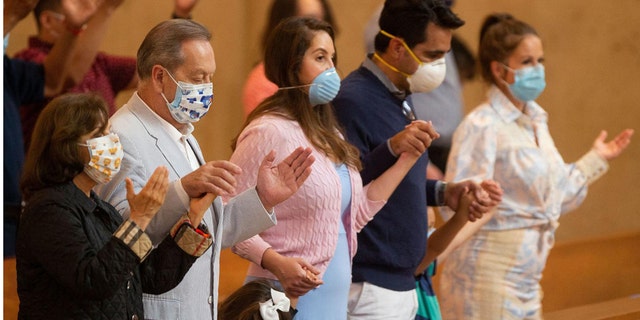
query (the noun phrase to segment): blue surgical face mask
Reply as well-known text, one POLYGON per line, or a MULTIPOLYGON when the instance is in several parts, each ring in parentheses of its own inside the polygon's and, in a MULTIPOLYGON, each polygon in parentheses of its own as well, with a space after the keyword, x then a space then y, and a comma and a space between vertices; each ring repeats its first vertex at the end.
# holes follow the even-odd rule
POLYGON ((515 70, 505 65, 502 66, 515 73, 515 81, 513 84, 509 84, 509 88, 514 96, 521 101, 525 102, 534 100, 542 93, 546 86, 545 77, 545 70, 543 65, 539 63, 538 65, 515 70))
POLYGON ((309 99, 312 106, 324 104, 331 102, 338 94, 340 87, 340 78, 334 66, 333 68, 328 69, 316 76, 311 84, 302 85, 286 87, 280 87, 279 90, 285 90, 305 87, 309 87, 309 99))
POLYGON ((191 123, 199 121, 208 111, 213 99, 213 83, 193 84, 180 81, 176 81, 167 69, 167 73, 177 86, 174 100, 170 103, 163 93, 161 93, 172 116, 178 123, 191 123))
POLYGON ((7 48, 9 44, 9 39, 10 35, 9 33, 4 37, 4 41, 3 54, 6 53, 7 48))
POLYGON ((329 103, 336 97, 339 91, 340 87, 340 78, 336 71, 335 67, 333 67, 319 74, 313 81, 309 91, 309 98, 312 106, 329 103))

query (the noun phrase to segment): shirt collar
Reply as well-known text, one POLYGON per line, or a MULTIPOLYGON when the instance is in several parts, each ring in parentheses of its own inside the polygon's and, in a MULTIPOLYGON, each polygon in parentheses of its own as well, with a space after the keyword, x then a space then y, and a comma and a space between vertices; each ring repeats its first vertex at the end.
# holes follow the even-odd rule
POLYGON ((401 100, 405 99, 407 95, 407 92, 402 90, 398 89, 388 77, 372 60, 373 54, 368 54, 367 57, 362 64, 362 67, 372 72, 384 85, 394 96, 401 100))
POLYGON ((522 113, 494 84, 488 92, 489 101, 491 106, 505 122, 512 122, 523 116, 528 116, 534 122, 546 122, 548 117, 547 113, 536 101, 528 101, 526 104, 526 114, 522 113))

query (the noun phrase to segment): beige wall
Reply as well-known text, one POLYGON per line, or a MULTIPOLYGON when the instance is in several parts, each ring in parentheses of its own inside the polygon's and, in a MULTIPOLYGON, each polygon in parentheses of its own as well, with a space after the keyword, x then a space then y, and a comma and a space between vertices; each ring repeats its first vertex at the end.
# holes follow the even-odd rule
MULTIPOLYGON (((475 51, 477 34, 483 17, 490 12, 507 11, 535 26, 543 38, 547 62, 548 88, 538 101, 550 113, 550 127, 558 148, 567 161, 574 161, 588 149, 600 129, 607 129, 613 134, 627 127, 638 128, 640 92, 640 0, 594 1, 556 0, 458 0, 455 10, 468 23, 457 32, 475 51)), ((196 134, 208 159, 228 158, 230 154, 229 142, 240 129, 242 118, 240 95, 244 78, 251 67, 259 58, 259 39, 269 1, 263 0, 201 0, 192 16, 212 30, 217 65, 214 108, 197 126, 196 134)), ((640 230, 640 171, 636 159, 640 158, 639 136, 623 156, 615 161, 609 173, 590 189, 590 195, 580 209, 562 219, 562 226, 558 232, 558 241, 577 240, 636 231, 640 230)), ((124 3, 115 16, 103 47, 105 51, 117 54, 134 55, 146 32, 158 22, 169 16, 173 2, 168 0, 129 0, 124 3)), ((341 32, 337 41, 340 58, 340 70, 343 76, 358 66, 364 55, 362 35, 364 24, 381 1, 366 0, 331 0, 341 32)), ((12 32, 9 53, 26 46, 26 36, 34 33, 34 20, 30 16, 12 32)), ((465 101, 469 110, 483 99, 484 86, 479 83, 472 83, 465 88, 465 101)), ((120 104, 126 102, 131 93, 127 92, 119 97, 120 104)))

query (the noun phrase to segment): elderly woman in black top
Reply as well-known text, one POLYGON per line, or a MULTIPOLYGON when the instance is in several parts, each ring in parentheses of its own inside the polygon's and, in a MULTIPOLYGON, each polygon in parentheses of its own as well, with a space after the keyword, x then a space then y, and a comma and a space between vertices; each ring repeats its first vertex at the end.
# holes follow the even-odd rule
POLYGON ((160 245, 155 250, 144 230, 162 204, 168 187, 168 170, 164 167, 158 167, 143 189, 136 195, 131 181, 127 181, 127 199, 131 208, 131 215, 124 219, 111 205, 98 198, 92 189, 96 184, 107 182, 120 168, 123 152, 117 136, 109 133, 109 121, 105 102, 97 96, 88 94, 63 95, 53 100, 43 111, 37 122, 25 165, 21 187, 27 204, 20 218, 17 243, 18 292, 20 300, 19 319, 143 319, 142 292, 159 294, 169 290, 178 284, 196 259, 211 246, 212 238, 204 225, 200 225, 203 214, 215 197, 209 193, 200 198, 191 200, 190 210, 182 217, 160 245))

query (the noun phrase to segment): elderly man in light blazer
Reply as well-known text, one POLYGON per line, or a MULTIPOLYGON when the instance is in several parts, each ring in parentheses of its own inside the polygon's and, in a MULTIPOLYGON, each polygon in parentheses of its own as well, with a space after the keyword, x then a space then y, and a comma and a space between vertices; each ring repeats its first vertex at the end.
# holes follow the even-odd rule
MULTIPOLYGON (((141 188, 157 166, 164 165, 169 169, 171 184, 164 204, 147 229, 154 243, 158 243, 189 209, 189 199, 211 193, 218 195, 234 193, 235 177, 242 171, 229 161, 205 161, 197 141, 191 134, 193 130, 192 123, 198 120, 207 112, 213 96, 211 78, 216 68, 210 33, 204 26, 189 20, 175 19, 160 23, 149 32, 138 50, 137 66, 140 83, 137 91, 125 105, 111 117, 112 131, 119 135, 125 154, 120 172, 113 177, 112 181, 97 190, 99 195, 116 207, 123 216, 128 216, 128 204, 126 198, 125 177, 131 178, 136 189, 141 188)), ((242 193, 225 204, 217 197, 198 228, 207 228, 215 237, 213 246, 194 264, 181 283, 171 291, 160 295, 144 294, 144 316, 149 319, 217 319, 217 299, 219 272, 219 256, 221 249, 248 238, 276 224, 273 207, 295 193, 310 173, 313 160, 310 149, 298 148, 276 165, 273 152, 263 160, 256 187, 242 193)))

